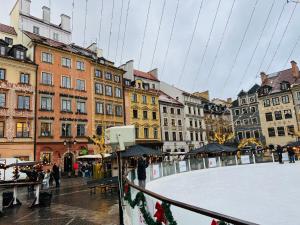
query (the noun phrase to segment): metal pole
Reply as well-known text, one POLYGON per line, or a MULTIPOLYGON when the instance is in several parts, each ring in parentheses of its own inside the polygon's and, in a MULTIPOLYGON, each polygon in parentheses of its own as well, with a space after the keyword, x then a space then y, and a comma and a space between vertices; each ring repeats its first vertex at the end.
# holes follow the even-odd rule
POLYGON ((117 155, 118 170, 118 174, 119 188, 118 192, 119 204, 119 223, 120 225, 124 225, 123 215, 122 200, 122 179, 121 162, 120 164, 121 160, 120 151, 116 151, 117 155))

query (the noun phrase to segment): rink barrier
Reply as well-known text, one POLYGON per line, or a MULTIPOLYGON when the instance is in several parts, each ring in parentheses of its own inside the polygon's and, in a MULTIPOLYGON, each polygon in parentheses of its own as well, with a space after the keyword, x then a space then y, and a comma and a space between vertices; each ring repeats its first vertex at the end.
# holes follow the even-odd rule
MULTIPOLYGON (((156 180, 163 177, 192 171, 220 167, 235 166, 251 164, 270 163, 278 162, 278 158, 277 154, 271 153, 262 153, 260 154, 247 154, 239 156, 234 155, 213 157, 207 158, 192 157, 188 159, 177 161, 165 161, 158 163, 151 164, 147 169, 146 183, 156 180)), ((131 190, 133 198, 138 192, 142 192, 146 196, 147 206, 153 216, 155 212, 155 202, 159 201, 167 203, 174 207, 198 214, 210 218, 206 218, 207 223, 202 222, 201 224, 211 224, 207 221, 215 219, 226 222, 227 224, 240 225, 255 225, 256 223, 247 221, 199 207, 191 205, 168 198, 138 186, 136 170, 132 170, 125 179, 131 190)), ((131 209, 125 200, 124 220, 126 225, 143 225, 140 213, 137 206, 135 209, 131 209)), ((288 156, 284 153, 283 158, 284 161, 288 161, 288 156)), ((182 223, 178 223, 178 225, 187 225, 182 223)), ((173 214, 174 217, 176 221, 176 214, 173 214)))

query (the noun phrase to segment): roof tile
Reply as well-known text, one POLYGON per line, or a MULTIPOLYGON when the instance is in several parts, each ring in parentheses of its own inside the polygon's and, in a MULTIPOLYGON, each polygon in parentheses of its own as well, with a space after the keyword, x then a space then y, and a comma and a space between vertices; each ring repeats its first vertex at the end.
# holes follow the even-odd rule
POLYGON ((3 24, 0 23, 0 32, 2 32, 13 35, 17 35, 16 31, 15 31, 14 27, 13 27, 3 24))

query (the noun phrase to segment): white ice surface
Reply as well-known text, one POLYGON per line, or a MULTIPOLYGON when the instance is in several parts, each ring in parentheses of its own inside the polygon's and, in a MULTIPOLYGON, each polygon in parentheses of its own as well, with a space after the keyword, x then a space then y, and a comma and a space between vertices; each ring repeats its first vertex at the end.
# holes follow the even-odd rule
MULTIPOLYGON (((174 175, 158 179, 147 184, 148 189, 167 197, 193 205, 211 210, 238 218, 265 225, 300 225, 300 163, 291 164, 287 163, 281 165, 277 163, 267 163, 263 164, 247 165, 206 169, 174 175)), ((179 225, 208 224, 211 219, 203 219, 193 213, 189 213, 184 210, 180 210, 173 207, 173 214, 179 225)))

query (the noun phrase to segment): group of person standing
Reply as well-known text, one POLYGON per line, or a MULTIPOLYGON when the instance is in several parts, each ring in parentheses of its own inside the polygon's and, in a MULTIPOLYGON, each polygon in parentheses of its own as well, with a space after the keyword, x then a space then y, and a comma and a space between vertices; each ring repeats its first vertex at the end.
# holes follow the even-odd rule
MULTIPOLYGON (((281 145, 277 145, 277 147, 276 151, 278 155, 278 162, 281 164, 285 163, 283 161, 283 156, 282 156, 284 151, 282 146, 281 145)), ((295 152, 293 148, 292 147, 288 147, 287 150, 289 159, 289 163, 295 163, 295 152)))

